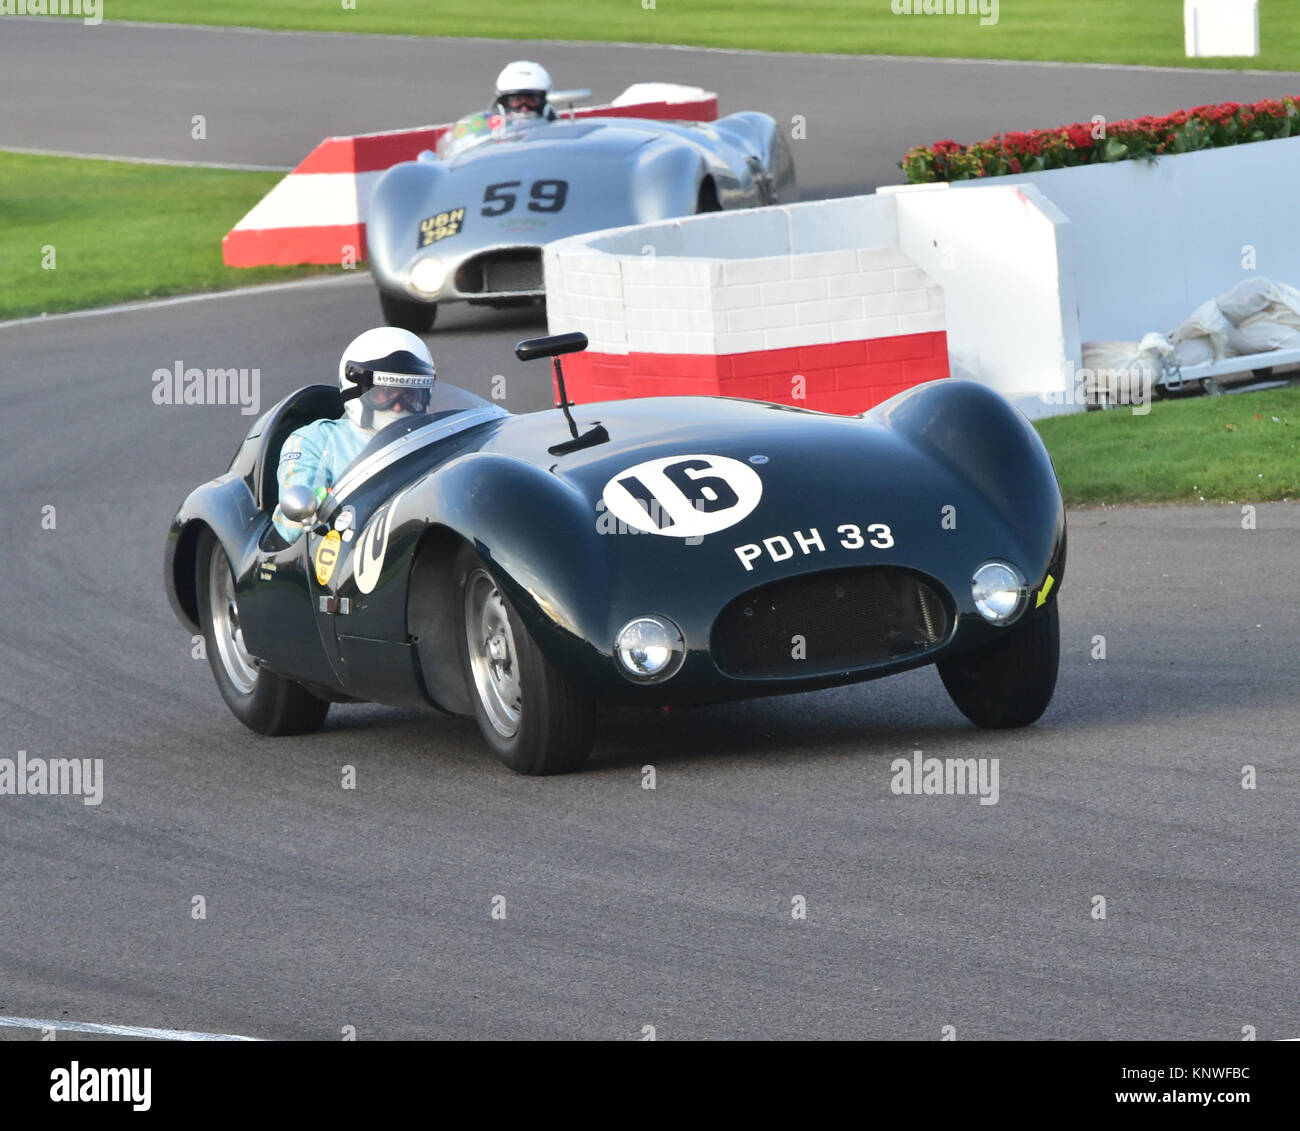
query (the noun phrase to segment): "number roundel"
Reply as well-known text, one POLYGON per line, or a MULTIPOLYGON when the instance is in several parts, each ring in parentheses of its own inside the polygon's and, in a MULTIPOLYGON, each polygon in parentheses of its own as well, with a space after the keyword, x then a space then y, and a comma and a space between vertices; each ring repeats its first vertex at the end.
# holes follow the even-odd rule
POLYGON ((606 509, 629 528, 670 537, 696 538, 731 527, 748 516, 760 502, 763 481, 749 465, 725 456, 701 454, 671 456, 640 463, 612 477, 605 485, 602 496, 606 509))

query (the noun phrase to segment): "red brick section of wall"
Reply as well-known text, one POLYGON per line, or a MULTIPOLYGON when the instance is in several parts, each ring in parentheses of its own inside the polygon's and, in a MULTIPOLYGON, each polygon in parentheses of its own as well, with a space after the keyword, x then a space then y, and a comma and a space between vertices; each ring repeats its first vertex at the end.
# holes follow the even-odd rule
POLYGON ((574 403, 663 395, 722 395, 789 404, 819 411, 856 415, 919 383, 949 376, 946 332, 941 331, 868 340, 726 355, 683 355, 640 353, 618 355, 584 352, 564 358, 567 392, 574 403), (804 398, 795 398, 795 375, 805 377, 804 398))

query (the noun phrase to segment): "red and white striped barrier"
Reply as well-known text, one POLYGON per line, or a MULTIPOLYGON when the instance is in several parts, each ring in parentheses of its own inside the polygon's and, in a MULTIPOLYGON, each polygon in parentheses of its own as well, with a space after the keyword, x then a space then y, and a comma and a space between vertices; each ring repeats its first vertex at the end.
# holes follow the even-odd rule
POLYGON ((857 198, 704 216, 576 237, 549 245, 544 256, 550 332, 581 330, 589 336, 589 349, 565 360, 566 385, 578 402, 653 395, 698 394, 744 397, 845 414, 857 414, 914 385, 950 375, 943 291, 897 244, 892 201, 857 198))
MULTIPOLYGON (((276 264, 334 264, 366 258, 365 230, 370 199, 377 179, 392 165, 415 159, 422 150, 433 150, 451 123, 426 127, 327 139, 317 147, 223 238, 223 259, 228 266, 247 267, 276 264)), ((562 117, 634 117, 664 120, 714 121, 718 111, 717 94, 700 89, 672 84, 636 84, 609 105, 565 111, 562 117)))

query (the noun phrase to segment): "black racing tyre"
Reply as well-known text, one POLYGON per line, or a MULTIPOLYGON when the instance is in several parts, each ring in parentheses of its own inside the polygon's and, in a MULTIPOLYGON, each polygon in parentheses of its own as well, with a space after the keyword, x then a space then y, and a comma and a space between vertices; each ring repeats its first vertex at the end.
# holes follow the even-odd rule
POLYGON ((207 657, 221 695, 236 718, 255 733, 273 736, 312 733, 320 728, 331 705, 298 684, 265 670, 244 648, 233 575, 227 554, 211 531, 205 529, 198 543, 196 588, 207 657))
POLYGON ((999 729, 1025 726, 1037 721, 1051 701, 1057 680, 1060 645, 1058 605, 1055 599, 1043 609, 1032 613, 1024 622, 1009 629, 998 639, 978 650, 937 665, 942 680, 954 703, 970 721, 982 728, 999 729))
POLYGON ((696 214, 721 211, 721 206, 719 200, 715 183, 711 177, 705 177, 699 188, 697 197, 696 214))
POLYGON ((525 775, 561 774, 580 770, 589 758, 594 736, 595 708, 593 698, 555 667, 541 651, 486 565, 468 545, 459 552, 454 573, 459 612, 459 650, 469 695, 482 736, 509 768, 525 775))
POLYGON ((437 304, 421 302, 388 294, 381 291, 379 294, 381 309, 387 325, 407 330, 418 335, 428 333, 433 326, 437 313, 437 304))

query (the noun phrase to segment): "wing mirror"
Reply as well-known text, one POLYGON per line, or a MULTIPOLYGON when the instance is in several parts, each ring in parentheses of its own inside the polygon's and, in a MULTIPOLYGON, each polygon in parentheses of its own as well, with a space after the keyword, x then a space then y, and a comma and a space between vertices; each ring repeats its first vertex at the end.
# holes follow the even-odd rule
POLYGON ((315 516, 318 506, 316 494, 310 486, 300 484, 288 488, 280 496, 280 508, 285 517, 294 522, 305 525, 315 516))
POLYGON ((572 332, 524 340, 517 343, 515 350, 517 358, 522 361, 532 360, 543 357, 556 357, 560 355, 585 350, 588 344, 587 334, 580 332, 572 332))
POLYGON ((517 358, 522 361, 545 357, 552 358, 553 369, 559 397, 556 407, 561 409, 569 428, 571 439, 549 447, 550 454, 563 454, 608 441, 609 437, 606 429, 598 424, 581 435, 571 414, 561 363, 559 359, 560 355, 586 350, 589 341, 585 333, 576 331, 568 333, 520 341, 515 350, 517 358))

